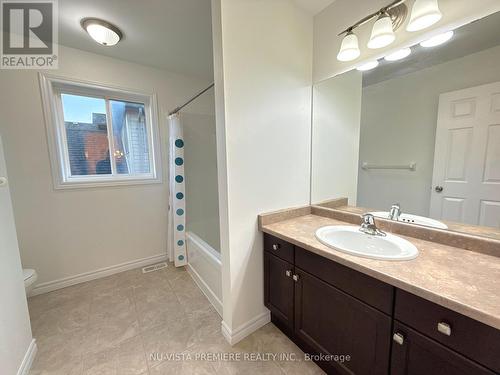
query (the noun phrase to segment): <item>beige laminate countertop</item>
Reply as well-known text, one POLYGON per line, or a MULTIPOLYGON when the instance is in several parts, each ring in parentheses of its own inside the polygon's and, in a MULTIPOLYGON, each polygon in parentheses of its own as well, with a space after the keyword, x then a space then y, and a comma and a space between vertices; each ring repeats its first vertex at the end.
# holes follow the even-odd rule
POLYGON ((350 255, 333 249, 322 244, 315 238, 315 233, 318 228, 329 225, 353 225, 337 220, 311 214, 301 216, 269 224, 262 225, 261 230, 307 250, 344 265, 457 312, 500 330, 500 258, 410 237, 401 236, 415 245, 419 251, 419 255, 416 259, 408 261, 386 261, 369 259, 350 255))

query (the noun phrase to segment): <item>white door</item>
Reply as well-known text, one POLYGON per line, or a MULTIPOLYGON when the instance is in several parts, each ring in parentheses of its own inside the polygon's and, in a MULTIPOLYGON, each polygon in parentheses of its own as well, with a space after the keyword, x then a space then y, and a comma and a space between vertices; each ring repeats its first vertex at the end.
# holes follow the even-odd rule
POLYGON ((438 219, 500 228, 500 82, 440 94, 434 159, 433 182, 430 210, 431 216, 438 219))

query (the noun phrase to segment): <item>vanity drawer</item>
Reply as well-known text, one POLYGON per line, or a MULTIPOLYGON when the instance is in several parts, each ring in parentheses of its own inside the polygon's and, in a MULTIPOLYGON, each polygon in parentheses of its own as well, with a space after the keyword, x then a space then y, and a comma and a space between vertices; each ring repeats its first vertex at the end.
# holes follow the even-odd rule
POLYGON ((398 289, 396 293, 395 312, 395 318, 429 337, 495 371, 500 373, 500 357, 499 353, 500 343, 500 331, 494 328, 404 291, 398 289), (450 331, 445 332, 449 325, 450 331))
POLYGON ((295 265, 300 268, 312 274, 333 286, 377 309, 391 316, 394 297, 394 287, 354 270, 335 262, 298 247, 295 247, 295 265))
POLYGON ((294 260, 294 246, 287 242, 274 236, 268 234, 264 234, 264 250, 269 252, 282 259, 293 264, 294 260))

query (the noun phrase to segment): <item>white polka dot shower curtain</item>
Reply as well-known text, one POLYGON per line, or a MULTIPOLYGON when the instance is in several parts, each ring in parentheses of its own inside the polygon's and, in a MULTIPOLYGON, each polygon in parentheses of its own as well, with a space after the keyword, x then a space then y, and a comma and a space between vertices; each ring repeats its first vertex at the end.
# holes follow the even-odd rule
POLYGON ((186 209, 185 200, 184 147, 183 131, 179 113, 169 115, 169 207, 168 230, 168 255, 171 261, 173 260, 176 268, 187 264, 187 257, 185 231, 185 223, 186 209))

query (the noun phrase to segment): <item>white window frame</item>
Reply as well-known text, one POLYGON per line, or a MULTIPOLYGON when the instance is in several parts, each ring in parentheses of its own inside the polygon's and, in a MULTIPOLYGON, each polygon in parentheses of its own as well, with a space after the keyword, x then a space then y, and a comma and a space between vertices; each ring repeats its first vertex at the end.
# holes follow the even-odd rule
POLYGON ((161 183, 162 181, 160 162, 161 160, 159 142, 158 117, 155 94, 142 93, 125 89, 69 79, 41 73, 39 75, 51 164, 55 189, 76 188, 161 183), (100 98, 105 99, 109 147, 111 161, 112 175, 100 175, 72 176, 70 166, 61 94, 69 94, 100 98), (113 159, 114 151, 114 136, 109 100, 118 100, 144 104, 145 109, 148 144, 150 152, 150 173, 145 174, 121 175, 116 173, 116 164, 113 159))

